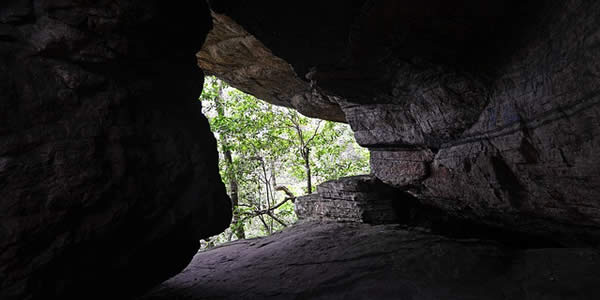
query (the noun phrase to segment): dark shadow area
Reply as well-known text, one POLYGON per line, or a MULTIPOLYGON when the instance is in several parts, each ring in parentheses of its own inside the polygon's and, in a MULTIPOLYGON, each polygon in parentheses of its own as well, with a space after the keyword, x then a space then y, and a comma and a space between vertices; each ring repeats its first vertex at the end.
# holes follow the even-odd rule
MULTIPOLYGON (((575 241, 584 246, 598 246, 598 242, 593 239, 594 235, 581 230, 574 236, 567 236, 554 234, 547 236, 536 234, 529 234, 523 230, 514 230, 504 224, 494 222, 492 218, 488 219, 489 224, 473 221, 482 218, 476 216, 471 212, 465 210, 459 215, 455 213, 450 213, 440 208, 425 204, 418 199, 405 192, 398 191, 392 204, 397 215, 399 224, 411 227, 423 228, 433 233, 452 238, 492 240, 513 248, 518 249, 565 248, 565 241, 571 242, 575 241)), ((557 227, 565 226, 562 228, 568 232, 569 226, 556 223, 557 227)), ((577 230, 570 228, 571 232, 577 230)), ((529 226, 535 223, 533 220, 529 226)))

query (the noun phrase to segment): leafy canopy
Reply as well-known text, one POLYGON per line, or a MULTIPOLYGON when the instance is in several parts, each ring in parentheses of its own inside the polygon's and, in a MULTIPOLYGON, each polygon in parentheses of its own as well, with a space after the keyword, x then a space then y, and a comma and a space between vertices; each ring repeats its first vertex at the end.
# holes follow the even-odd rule
POLYGON ((341 177, 369 173, 369 152, 356 144, 349 126, 345 124, 308 118, 291 109, 275 106, 231 87, 215 77, 207 77, 201 98, 204 113, 207 117, 219 145, 220 165, 221 175, 230 195, 234 201, 234 219, 231 226, 226 232, 211 240, 211 244, 238 238, 244 238, 267 235, 295 222, 296 218, 292 201, 293 197, 301 195, 322 182, 341 177), (284 188, 294 195, 283 192, 284 188))

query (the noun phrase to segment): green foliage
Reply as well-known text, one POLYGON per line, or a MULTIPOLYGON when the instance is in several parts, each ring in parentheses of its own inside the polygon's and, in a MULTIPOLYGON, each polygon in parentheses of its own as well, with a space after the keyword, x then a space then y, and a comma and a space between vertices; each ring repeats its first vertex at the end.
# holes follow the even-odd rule
MULTIPOLYGON (((272 105, 228 86, 223 82, 213 77, 207 77, 201 97, 204 112, 219 144, 221 177, 229 188, 233 182, 237 187, 238 205, 234 211, 234 222, 227 231, 211 240, 210 244, 217 244, 234 238, 242 233, 246 238, 267 235, 296 221, 293 202, 285 201, 286 193, 274 191, 276 186, 285 186, 296 196, 303 194, 309 181, 308 175, 313 182, 312 189, 321 182, 345 176, 369 173, 368 151, 356 144, 349 125, 307 118, 294 110, 272 105), (226 159, 229 152, 230 160, 226 159)), ((229 194, 233 197, 230 187, 229 194)))

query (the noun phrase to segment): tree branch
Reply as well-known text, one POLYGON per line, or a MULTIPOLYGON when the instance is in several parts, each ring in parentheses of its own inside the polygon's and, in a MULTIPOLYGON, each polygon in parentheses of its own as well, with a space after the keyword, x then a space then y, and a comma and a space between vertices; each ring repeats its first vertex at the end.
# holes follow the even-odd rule
MULTIPOLYGON (((295 201, 295 196, 287 187, 283 186, 276 186, 275 189, 277 191, 283 191, 288 197, 286 198, 286 202, 288 200, 291 200, 293 204, 295 201)), ((281 204, 283 204, 282 202, 281 204)))
POLYGON ((269 215, 275 210, 284 204, 288 201, 292 200, 292 204, 295 200, 295 196, 291 193, 287 187, 282 186, 278 186, 274 189, 278 191, 283 191, 289 196, 284 199, 284 200, 273 206, 267 209, 263 209, 255 210, 251 212, 243 212, 241 213, 247 216, 244 220, 248 218, 262 215, 266 214, 269 215))
POLYGON ((319 129, 322 122, 322 120, 319 120, 319 121, 315 130, 313 134, 307 141, 305 145, 307 145, 308 146, 312 140, 316 137, 317 134, 319 129))
POLYGON ((271 213, 266 214, 268 215, 274 220, 281 224, 282 226, 287 227, 287 224, 286 224, 282 221, 276 217, 271 213))
POLYGON ((262 216, 262 214, 261 214, 257 216, 259 217, 259 218, 263 224, 265 228, 269 233, 270 235, 272 232, 271 228, 269 228, 269 227, 262 216))

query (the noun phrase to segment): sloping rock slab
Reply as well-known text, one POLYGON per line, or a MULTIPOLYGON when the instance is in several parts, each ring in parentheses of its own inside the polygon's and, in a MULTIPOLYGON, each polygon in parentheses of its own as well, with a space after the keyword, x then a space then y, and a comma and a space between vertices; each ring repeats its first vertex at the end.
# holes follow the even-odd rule
POLYGON ((600 254, 596 250, 568 248, 519 250, 504 248, 492 242, 470 239, 455 240, 390 225, 372 225, 352 223, 301 223, 269 237, 257 239, 237 241, 197 254, 190 265, 181 273, 151 291, 140 299, 376 299, 600 299, 600 254))

